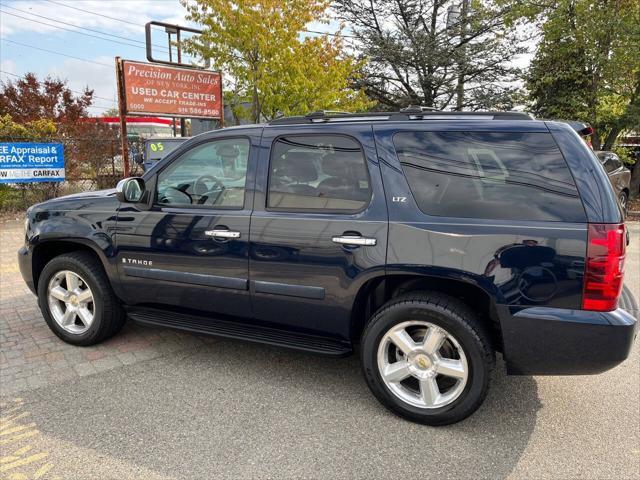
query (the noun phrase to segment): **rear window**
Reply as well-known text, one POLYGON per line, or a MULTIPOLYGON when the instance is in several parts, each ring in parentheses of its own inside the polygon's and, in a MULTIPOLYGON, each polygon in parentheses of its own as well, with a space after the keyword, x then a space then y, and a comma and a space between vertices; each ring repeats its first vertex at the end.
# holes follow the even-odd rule
POLYGON ((556 144, 549 133, 479 132, 399 132, 394 137, 394 144, 403 170, 418 206, 426 214, 440 216, 510 220, 521 220, 585 222, 585 213, 571 174, 556 144))

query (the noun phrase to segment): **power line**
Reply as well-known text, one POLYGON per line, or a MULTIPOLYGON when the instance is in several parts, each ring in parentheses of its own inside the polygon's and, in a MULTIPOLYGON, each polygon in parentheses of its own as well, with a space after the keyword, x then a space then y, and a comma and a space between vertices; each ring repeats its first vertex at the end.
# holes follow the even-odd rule
MULTIPOLYGON (((101 97, 93 94, 92 98, 94 98, 103 100, 111 102, 115 104, 118 103, 114 100, 106 97, 101 97)), ((9 72, 8 71, 0 70, 0 73, 18 78, 22 78, 22 76, 20 75, 9 72)), ((72 89, 68 89, 72 92, 77 94, 84 95, 85 92, 77 91, 72 89)))
MULTIPOLYGON (((9 6, 3 4, 3 8, 6 8, 37 17, 52 21, 79 29, 103 35, 121 39, 126 40, 130 42, 140 43, 146 45, 146 42, 123 36, 102 31, 80 26, 59 20, 50 18, 45 16, 26 11, 9 6)), ((154 44, 155 47, 168 51, 169 50, 167 46, 158 45, 154 44)))
MULTIPOLYGON (((120 22, 137 26, 138 24, 126 20, 108 16, 102 14, 66 4, 52 0, 44 0, 50 3, 62 6, 87 13, 99 16, 120 22)), ((334 36, 340 36, 348 38, 357 38, 353 35, 347 35, 328 32, 324 32, 311 30, 302 30, 302 32, 314 34, 334 36)))
POLYGON ((338 37, 351 38, 356 38, 356 36, 352 35, 336 33, 310 30, 302 30, 302 32, 315 34, 322 35, 326 35, 338 37))
MULTIPOLYGON (((50 3, 83 12, 116 21, 126 24, 133 25, 141 28, 141 25, 135 22, 130 21, 106 15, 81 8, 52 0, 43 0, 50 3)), ((157 44, 151 44, 158 48, 162 49, 166 52, 168 52, 170 48, 157 44)), ((151 29, 158 31, 163 31, 162 29, 152 26, 151 29)), ((193 58, 196 58, 192 56, 184 53, 181 54, 188 57, 193 58)))
POLYGON ((46 49, 6 39, 0 39, 2 41, 29 48, 46 52, 78 60, 110 68, 114 68, 114 65, 110 65, 83 58, 65 54, 63 53, 46 49))
POLYGON ((117 40, 101 37, 87 33, 81 31, 63 27, 57 25, 51 24, 33 19, 28 18, 23 16, 0 10, 0 12, 9 15, 43 25, 67 31, 74 33, 79 34, 98 39, 132 47, 144 49, 146 48, 144 46, 127 43, 117 40))
POLYGON ((100 13, 94 12, 77 7, 69 5, 59 2, 51 0, 45 0, 47 2, 72 9, 99 16, 112 20, 118 21, 124 23, 137 26, 141 26, 139 24, 131 21, 126 20, 108 16, 100 13))

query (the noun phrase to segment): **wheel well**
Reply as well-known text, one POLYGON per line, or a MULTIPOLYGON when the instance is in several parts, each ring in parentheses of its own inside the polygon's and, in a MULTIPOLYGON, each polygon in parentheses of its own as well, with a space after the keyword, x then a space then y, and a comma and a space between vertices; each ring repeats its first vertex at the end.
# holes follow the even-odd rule
POLYGON ((67 241, 48 241, 35 246, 32 256, 32 269, 34 285, 37 292, 40 272, 49 261, 60 255, 73 252, 84 251, 89 252, 99 260, 98 254, 90 247, 84 244, 67 241))
POLYGON ((361 287, 356 297, 352 311, 351 324, 351 338, 354 343, 359 342, 362 331, 375 312, 387 302, 392 299, 406 293, 420 291, 431 291, 444 293, 460 300, 469 306, 486 326, 491 336, 492 346, 495 350, 502 351, 502 340, 500 326, 494 303, 488 294, 478 286, 462 281, 441 278, 412 275, 394 275, 371 280, 361 287))

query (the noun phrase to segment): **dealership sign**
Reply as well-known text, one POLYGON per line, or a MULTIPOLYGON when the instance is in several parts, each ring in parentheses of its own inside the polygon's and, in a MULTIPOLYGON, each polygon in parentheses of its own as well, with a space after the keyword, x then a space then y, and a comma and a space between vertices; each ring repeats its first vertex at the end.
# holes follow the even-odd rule
POLYGON ((180 68, 123 60, 122 65, 122 74, 126 114, 157 114, 176 117, 199 118, 220 118, 222 107, 222 97, 221 75, 217 72, 188 68, 180 68))
POLYGON ((0 143, 0 183, 56 182, 64 181, 65 177, 64 154, 64 148, 62 144, 56 143, 0 143))

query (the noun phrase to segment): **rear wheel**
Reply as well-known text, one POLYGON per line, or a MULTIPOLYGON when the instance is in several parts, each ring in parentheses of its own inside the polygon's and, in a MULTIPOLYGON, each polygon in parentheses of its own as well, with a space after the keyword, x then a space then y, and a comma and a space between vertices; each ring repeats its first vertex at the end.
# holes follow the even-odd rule
POLYGON ((415 294, 392 300, 375 315, 363 333, 361 354, 365 378, 374 395, 390 410, 409 420, 430 425, 444 425, 460 421, 475 411, 482 403, 488 390, 490 372, 494 363, 494 355, 484 328, 465 305, 453 298, 439 294, 415 294))
POLYGON ((112 289, 100 262, 89 252, 74 252, 56 257, 46 264, 40 275, 38 283, 38 296, 41 309, 46 322, 53 332, 67 343, 84 346, 93 345, 111 337, 121 329, 127 317, 112 289))

